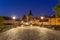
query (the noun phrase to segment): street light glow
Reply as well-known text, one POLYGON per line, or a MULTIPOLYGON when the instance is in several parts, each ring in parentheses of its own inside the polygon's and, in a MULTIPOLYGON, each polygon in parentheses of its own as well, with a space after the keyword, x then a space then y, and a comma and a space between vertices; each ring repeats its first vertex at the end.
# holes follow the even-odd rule
POLYGON ((15 15, 14 17, 13 15, 12 19, 16 19, 15 15))
POLYGON ((41 19, 44 19, 43 15, 42 17, 41 15, 41 19))

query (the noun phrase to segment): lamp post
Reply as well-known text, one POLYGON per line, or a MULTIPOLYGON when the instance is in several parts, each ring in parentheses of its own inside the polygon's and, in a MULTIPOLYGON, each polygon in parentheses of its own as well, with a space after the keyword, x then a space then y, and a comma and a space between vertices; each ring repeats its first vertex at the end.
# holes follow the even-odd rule
POLYGON ((13 21, 13 25, 15 25, 15 21, 16 17, 14 16, 12 17, 13 21))
POLYGON ((41 16, 40 19, 42 20, 42 24, 41 24, 43 27, 43 22, 44 16, 41 16))

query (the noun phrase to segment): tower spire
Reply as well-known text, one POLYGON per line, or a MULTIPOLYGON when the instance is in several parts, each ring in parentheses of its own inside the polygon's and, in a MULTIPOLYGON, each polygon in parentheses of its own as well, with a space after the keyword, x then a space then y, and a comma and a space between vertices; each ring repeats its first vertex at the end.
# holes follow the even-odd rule
POLYGON ((33 15, 31 10, 30 9, 29 15, 33 15))

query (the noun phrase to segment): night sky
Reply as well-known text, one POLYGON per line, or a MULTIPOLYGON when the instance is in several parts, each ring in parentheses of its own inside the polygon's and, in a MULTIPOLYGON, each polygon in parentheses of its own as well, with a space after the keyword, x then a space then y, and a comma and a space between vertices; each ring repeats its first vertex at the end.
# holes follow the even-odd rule
POLYGON ((53 15, 54 13, 52 10, 52 8, 56 6, 58 4, 58 0, 0 0, 0 16, 9 16, 12 17, 10 16, 22 17, 25 13, 25 15, 29 15, 28 14, 31 9, 34 16, 47 15, 53 15))

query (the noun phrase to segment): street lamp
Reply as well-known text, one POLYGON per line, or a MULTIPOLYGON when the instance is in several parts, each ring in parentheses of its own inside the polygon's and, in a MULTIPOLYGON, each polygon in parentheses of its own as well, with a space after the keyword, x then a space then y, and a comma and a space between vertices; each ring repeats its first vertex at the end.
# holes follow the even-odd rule
POLYGON ((41 24, 43 27, 43 22, 44 16, 41 16, 40 19, 42 20, 42 24, 41 24))
POLYGON ((15 21, 16 17, 14 16, 12 17, 13 21, 13 25, 15 25, 15 21))
POLYGON ((17 17, 13 16, 12 19, 15 20, 16 18, 17 17))
POLYGON ((44 18, 44 16, 41 16, 42 21, 44 18))

